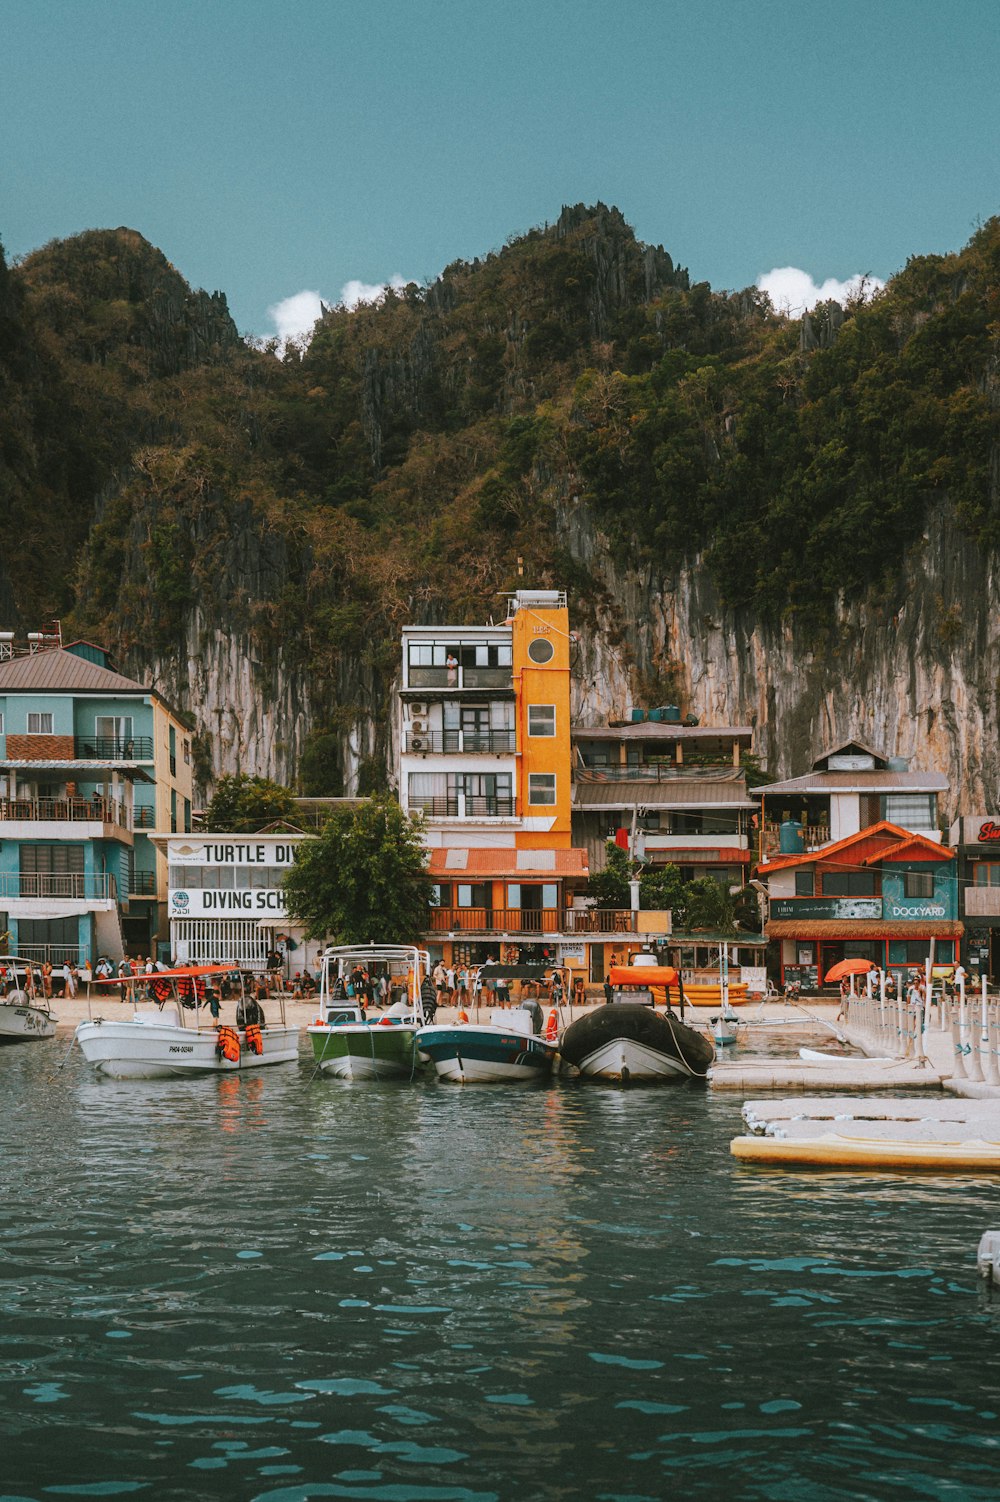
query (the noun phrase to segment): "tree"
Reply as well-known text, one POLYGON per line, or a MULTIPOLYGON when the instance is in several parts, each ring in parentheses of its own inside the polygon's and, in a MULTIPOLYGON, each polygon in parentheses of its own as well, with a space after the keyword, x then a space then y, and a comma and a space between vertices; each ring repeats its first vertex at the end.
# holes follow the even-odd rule
POLYGON ((295 866, 285 877, 284 888, 290 917, 306 924, 310 938, 330 937, 336 943, 415 943, 428 926, 430 887, 419 824, 409 819, 390 796, 378 795, 352 809, 337 811, 330 817, 317 840, 301 844, 295 866))
POLYGON ((241 773, 224 775, 217 783, 214 795, 206 810, 205 817, 206 827, 211 830, 238 833, 253 833, 272 821, 287 817, 295 811, 294 797, 289 789, 269 778, 241 773))
POLYGON ((687 884, 685 888, 685 930, 692 931, 701 929, 727 933, 734 931, 733 903, 726 887, 712 877, 702 877, 687 884))

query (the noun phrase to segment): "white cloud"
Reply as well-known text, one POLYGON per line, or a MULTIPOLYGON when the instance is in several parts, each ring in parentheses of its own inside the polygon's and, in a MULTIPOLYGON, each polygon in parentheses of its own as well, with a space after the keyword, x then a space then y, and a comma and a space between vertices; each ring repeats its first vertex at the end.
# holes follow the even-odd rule
POLYGON ((267 315, 275 327, 275 333, 282 348, 289 342, 308 342, 314 325, 322 313, 323 300, 317 291, 304 290, 282 300, 268 308, 267 315))
POLYGON ((866 296, 870 297, 885 286, 884 280, 858 273, 843 281, 831 278, 818 285, 806 271, 793 267, 774 268, 757 279, 757 287, 768 294, 776 310, 798 318, 804 311, 812 309, 818 302, 834 300, 844 304, 850 297, 856 297, 863 288, 866 296))
POLYGON ((349 310, 353 310, 363 303, 376 303, 383 299, 387 286, 398 292, 407 285, 407 279, 396 273, 386 283, 369 284, 357 279, 351 279, 344 284, 337 298, 324 297, 318 291, 304 290, 285 298, 268 308, 267 315, 274 326, 272 337, 276 337, 282 352, 288 343, 303 345, 308 343, 315 324, 322 314, 323 307, 341 304, 349 310))
POLYGON ((398 292, 407 285, 407 280, 396 272, 386 283, 376 284, 368 284, 356 279, 346 282, 342 288, 338 299, 347 309, 352 310, 362 303, 371 303, 381 301, 387 286, 398 292))

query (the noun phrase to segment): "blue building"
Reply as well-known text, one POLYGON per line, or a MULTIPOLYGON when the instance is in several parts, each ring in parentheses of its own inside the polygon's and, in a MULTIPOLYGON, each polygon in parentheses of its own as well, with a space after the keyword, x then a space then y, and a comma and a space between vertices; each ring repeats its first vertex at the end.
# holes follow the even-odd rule
POLYGON ((155 830, 182 832, 191 828, 192 769, 190 728, 155 690, 115 672, 101 647, 77 641, 64 648, 37 637, 20 652, 9 635, 0 636, 0 934, 7 933, 0 947, 40 961, 90 963, 99 955, 148 954, 168 938, 166 863, 148 837, 155 830))

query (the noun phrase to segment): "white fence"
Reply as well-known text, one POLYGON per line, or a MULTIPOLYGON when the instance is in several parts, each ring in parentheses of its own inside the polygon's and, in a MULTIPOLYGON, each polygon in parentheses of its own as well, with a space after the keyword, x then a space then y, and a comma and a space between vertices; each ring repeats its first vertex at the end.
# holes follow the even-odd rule
POLYGON ((989 995, 985 976, 967 991, 964 978, 951 990, 931 975, 928 964, 920 990, 910 988, 898 996, 886 996, 884 975, 876 989, 868 988, 847 998, 845 1010, 848 1024, 870 1054, 919 1059, 926 1057, 925 1038, 930 1030, 951 1034, 955 1078, 1000 1086, 1000 996, 989 995))

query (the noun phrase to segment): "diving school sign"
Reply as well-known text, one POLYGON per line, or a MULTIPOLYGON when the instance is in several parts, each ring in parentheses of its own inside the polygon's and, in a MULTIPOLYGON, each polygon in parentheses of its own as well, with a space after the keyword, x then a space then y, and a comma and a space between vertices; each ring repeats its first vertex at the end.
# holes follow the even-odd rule
POLYGON ((196 844, 189 841, 171 842, 168 852, 169 868, 169 910, 173 918, 227 917, 262 918, 285 918, 287 911, 282 883, 285 874, 294 862, 296 845, 286 838, 259 837, 247 842, 211 841, 196 844))

